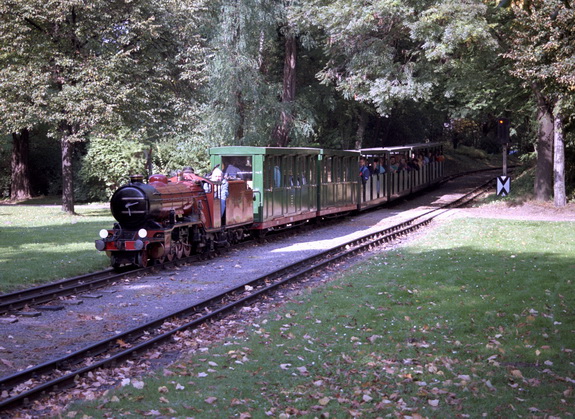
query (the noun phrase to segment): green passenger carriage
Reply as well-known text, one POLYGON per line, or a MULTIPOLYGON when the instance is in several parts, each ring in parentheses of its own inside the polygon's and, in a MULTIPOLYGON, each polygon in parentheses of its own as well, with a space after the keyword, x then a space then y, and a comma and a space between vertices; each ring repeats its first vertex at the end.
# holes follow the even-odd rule
POLYGON ((318 208, 318 160, 321 150, 312 148, 243 147, 236 146, 211 148, 210 153, 212 167, 223 165, 225 171, 231 164, 239 169, 238 176, 247 182, 254 192, 254 201, 253 205, 254 223, 252 228, 259 230, 270 230, 279 226, 294 225, 316 217, 318 208))
POLYGON ((372 173, 360 196, 359 209, 370 208, 395 199, 402 196, 410 194, 438 183, 443 178, 444 164, 441 144, 435 143, 421 143, 401 146, 378 148, 368 148, 360 150, 362 156, 366 157, 370 165, 377 158, 385 170, 385 173, 372 173), (416 170, 400 170, 396 171, 392 169, 393 162, 399 164, 414 157, 419 156, 428 160, 416 170))
POLYGON ((358 151, 342 151, 322 149, 318 160, 320 180, 320 193, 318 199, 318 216, 327 216, 327 215, 357 210, 358 197, 360 192, 359 186, 360 186, 358 171, 360 155, 358 151))

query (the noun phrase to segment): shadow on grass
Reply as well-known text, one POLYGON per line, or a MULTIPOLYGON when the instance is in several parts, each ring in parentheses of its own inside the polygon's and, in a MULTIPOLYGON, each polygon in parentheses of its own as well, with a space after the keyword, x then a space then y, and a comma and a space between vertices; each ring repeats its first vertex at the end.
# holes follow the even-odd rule
POLYGON ((19 248, 28 244, 57 246, 62 244, 77 243, 81 243, 98 239, 99 229, 112 227, 110 223, 99 221, 82 221, 81 223, 58 225, 31 227, 20 227, 2 226, 0 230, 1 244, 0 249, 5 247, 14 248, 19 248))

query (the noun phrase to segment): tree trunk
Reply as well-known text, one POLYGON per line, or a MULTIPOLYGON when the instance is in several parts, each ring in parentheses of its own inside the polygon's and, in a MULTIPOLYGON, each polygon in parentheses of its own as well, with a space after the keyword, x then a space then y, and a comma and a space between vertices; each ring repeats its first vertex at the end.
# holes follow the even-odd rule
POLYGON ((367 128, 368 117, 367 112, 360 108, 359 111, 358 123, 358 127, 356 133, 355 149, 358 150, 363 147, 363 141, 365 136, 366 126, 367 128))
POLYGON ((296 92, 296 75, 297 53, 297 40, 293 34, 287 33, 285 41, 285 53, 284 66, 283 83, 282 102, 284 106, 280 118, 280 123, 275 127, 274 136, 278 147, 284 147, 288 145, 290 141, 290 133, 293 123, 293 118, 291 106, 295 100, 296 92))
POLYGON ((11 162, 11 189, 10 197, 14 202, 31 198, 31 185, 29 173, 29 133, 28 129, 23 129, 18 133, 12 133, 13 143, 11 162))
POLYGON ((565 171, 564 133, 562 117, 561 113, 558 111, 555 116, 554 133, 554 203, 556 207, 564 207, 566 204, 565 171))
POLYGON ((239 145, 243 145, 243 140, 245 135, 245 131, 246 107, 245 102, 243 99, 242 91, 239 88, 236 93, 236 111, 238 119, 236 126, 235 133, 235 139, 234 144, 239 145))
POLYGON ((62 161, 62 211, 71 214, 75 214, 74 201, 73 167, 72 160, 73 162, 73 142, 71 141, 72 127, 66 126, 62 131, 61 145, 62 161))
POLYGON ((537 100, 538 112, 538 124, 539 122, 537 149, 537 163, 534 190, 535 199, 541 201, 547 201, 551 199, 553 187, 553 153, 554 131, 554 122, 552 110, 553 108, 545 97, 536 86, 534 89, 537 100))

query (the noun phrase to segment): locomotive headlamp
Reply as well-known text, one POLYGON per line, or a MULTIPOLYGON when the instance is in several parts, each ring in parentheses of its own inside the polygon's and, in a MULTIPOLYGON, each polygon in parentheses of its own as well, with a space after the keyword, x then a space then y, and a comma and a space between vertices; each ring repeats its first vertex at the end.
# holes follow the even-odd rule
POLYGON ((108 230, 104 229, 102 229, 101 231, 100 229, 99 236, 103 239, 109 236, 108 230))
POLYGON ((138 232, 138 236, 141 238, 145 238, 147 235, 147 230, 142 228, 138 232))

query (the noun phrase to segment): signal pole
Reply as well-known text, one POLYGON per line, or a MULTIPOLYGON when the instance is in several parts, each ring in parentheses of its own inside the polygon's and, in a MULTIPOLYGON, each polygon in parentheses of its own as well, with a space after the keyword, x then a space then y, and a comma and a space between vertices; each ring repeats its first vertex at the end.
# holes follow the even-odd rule
POLYGON ((502 162, 503 170, 502 176, 507 176, 507 161, 508 147, 510 135, 510 120, 507 118, 499 118, 497 126, 497 134, 498 138, 502 145, 503 152, 502 156, 503 164, 502 162))
POLYGON ((506 118, 499 118, 497 122, 497 136, 499 140, 502 145, 502 161, 503 171, 502 176, 497 178, 497 196, 507 196, 510 192, 510 179, 507 175, 507 163, 508 147, 510 140, 510 120, 506 118))

